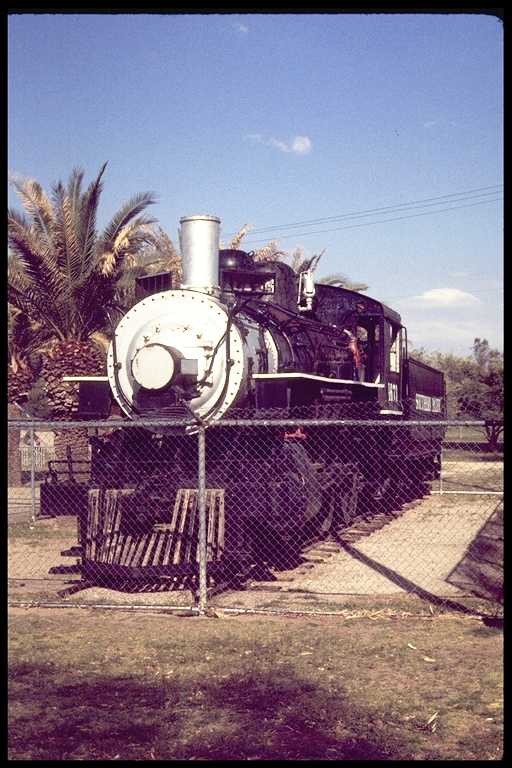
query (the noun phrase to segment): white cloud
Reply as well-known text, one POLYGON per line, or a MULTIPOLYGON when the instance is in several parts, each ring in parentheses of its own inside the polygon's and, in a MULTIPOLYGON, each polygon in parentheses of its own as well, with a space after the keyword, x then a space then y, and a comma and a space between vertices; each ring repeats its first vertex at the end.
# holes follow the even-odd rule
POLYGON ((249 30, 248 26, 242 23, 238 23, 234 25, 236 30, 242 34, 247 34, 249 30))
POLYGON ((305 155, 312 151, 312 140, 307 136, 302 136, 298 135, 294 137, 288 142, 272 137, 266 138, 259 134, 251 134, 245 137, 251 141, 275 148, 284 153, 292 153, 298 155, 305 155))
POLYGON ((423 346, 428 349, 444 352, 451 352, 458 355, 466 356, 470 353, 474 338, 483 336, 490 339, 494 337, 493 329, 488 327, 484 328, 481 323, 475 320, 456 318, 430 317, 409 315, 407 316, 402 315, 402 321, 407 328, 409 347, 419 348, 423 346))
POLYGON ((308 154, 312 148, 312 144, 310 139, 306 136, 296 136, 292 142, 291 151, 297 154, 308 154))
POLYGON ((400 313, 402 321, 408 330, 409 344, 414 347, 420 347, 463 355, 469 355, 474 338, 479 337, 488 338, 493 345, 499 338, 499 327, 486 305, 474 295, 456 288, 434 288, 423 292, 422 294, 397 301, 394 307, 400 313))
POLYGON ((289 145, 282 141, 272 137, 265 142, 268 146, 272 146, 278 149, 283 152, 290 152, 291 150, 289 145))
POLYGON ((413 303, 417 306, 421 306, 427 308, 448 308, 457 307, 455 308, 474 306, 481 303, 479 299, 473 295, 469 293, 456 288, 436 288, 425 291, 423 294, 410 298, 407 303, 413 303))

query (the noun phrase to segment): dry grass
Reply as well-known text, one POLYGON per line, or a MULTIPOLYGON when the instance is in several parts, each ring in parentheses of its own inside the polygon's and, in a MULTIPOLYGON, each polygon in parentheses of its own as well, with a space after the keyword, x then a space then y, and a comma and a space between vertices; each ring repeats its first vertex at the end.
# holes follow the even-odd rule
POLYGON ((10 758, 14 760, 270 759, 379 760, 501 759, 502 753, 502 632, 483 625, 481 621, 451 614, 413 616, 382 610, 339 617, 306 617, 232 616, 224 618, 189 618, 92 610, 12 610, 10 617, 10 758))

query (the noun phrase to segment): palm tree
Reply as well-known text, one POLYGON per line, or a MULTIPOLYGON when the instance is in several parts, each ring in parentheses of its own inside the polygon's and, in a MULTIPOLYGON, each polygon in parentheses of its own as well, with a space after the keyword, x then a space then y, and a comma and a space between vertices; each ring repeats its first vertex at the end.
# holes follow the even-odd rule
MULTIPOLYGON (((155 220, 142 215, 145 209, 156 201, 154 194, 147 192, 135 195, 118 211, 99 235, 96 229, 96 220, 106 162, 92 183, 83 191, 84 170, 73 169, 66 187, 60 181, 53 186, 49 196, 35 180, 13 178, 12 183, 20 198, 25 214, 9 208, 8 215, 8 242, 11 250, 8 273, 8 301, 39 334, 33 345, 42 355, 41 374, 52 417, 61 418, 72 415, 78 407, 78 386, 62 380, 65 375, 102 374, 105 366, 105 310, 116 308, 116 289, 124 267, 145 246, 155 240, 151 226, 155 220)), ((76 436, 63 431, 67 443, 76 444, 76 436)), ((56 453, 63 443, 56 438, 56 453)))
POLYGON ((136 278, 164 271, 171 272, 173 287, 180 285, 182 274, 182 264, 181 257, 169 235, 159 226, 151 242, 127 259, 122 273, 117 283, 116 298, 117 303, 125 309, 130 309, 137 300, 136 293, 136 278))
MULTIPOLYGON (((8 316, 8 418, 18 418, 20 414, 16 403, 26 398, 31 386, 33 378, 24 354, 23 337, 25 333, 22 321, 20 324, 21 313, 16 313, 9 307, 8 316)), ((22 473, 20 449, 20 430, 9 428, 8 433, 8 486, 20 486, 22 482, 22 473)))
MULTIPOLYGON (((20 486, 22 483, 22 470, 20 448, 20 429, 8 428, 8 444, 7 448, 8 454, 8 487, 20 486)), ((8 402, 8 420, 20 418, 20 412, 15 403, 8 402)))

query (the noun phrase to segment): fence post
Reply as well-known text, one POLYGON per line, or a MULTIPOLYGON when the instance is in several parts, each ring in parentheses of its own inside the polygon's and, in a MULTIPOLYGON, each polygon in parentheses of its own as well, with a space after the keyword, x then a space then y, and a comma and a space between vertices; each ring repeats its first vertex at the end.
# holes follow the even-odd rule
POLYGON ((440 464, 439 481, 439 492, 441 496, 443 493, 442 479, 443 475, 444 459, 444 446, 442 443, 441 448, 440 464))
POLYGON ((35 432, 33 426, 30 429, 31 463, 30 465, 31 491, 31 507, 32 511, 31 518, 31 523, 35 523, 36 517, 36 505, 35 482, 35 432))
POLYGON ((207 538, 206 515, 206 469, 205 462, 206 458, 205 453, 205 428, 201 426, 198 433, 198 499, 199 521, 199 539, 198 543, 200 556, 199 565, 199 613, 204 615, 207 605, 207 538))

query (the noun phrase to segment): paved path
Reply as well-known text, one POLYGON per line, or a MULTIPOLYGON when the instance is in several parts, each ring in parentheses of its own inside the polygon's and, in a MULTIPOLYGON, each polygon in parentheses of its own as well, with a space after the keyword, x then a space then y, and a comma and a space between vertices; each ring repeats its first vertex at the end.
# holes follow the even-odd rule
POLYGON ((326 561, 315 564, 305 574, 292 579, 288 583, 289 588, 319 594, 332 593, 374 595, 389 595, 403 592, 415 586, 440 597, 461 596, 462 591, 446 580, 463 558, 479 531, 492 515, 500 501, 497 497, 483 496, 459 496, 455 497, 429 496, 416 506, 375 532, 348 545, 345 550, 333 553, 326 561))

